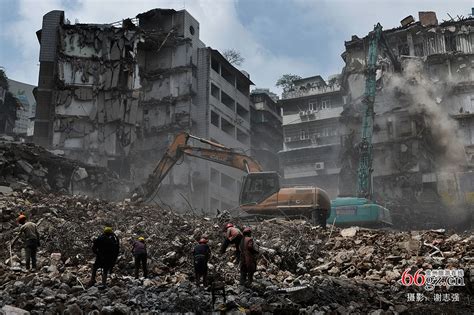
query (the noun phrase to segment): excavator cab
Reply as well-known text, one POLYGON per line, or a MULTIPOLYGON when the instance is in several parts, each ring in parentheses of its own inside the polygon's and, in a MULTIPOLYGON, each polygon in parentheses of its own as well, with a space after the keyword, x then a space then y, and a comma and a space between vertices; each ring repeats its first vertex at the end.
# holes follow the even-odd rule
POLYGON ((280 188, 279 179, 279 175, 275 172, 260 172, 256 173, 250 173, 244 176, 240 196, 240 205, 245 205, 256 204, 261 202, 273 194, 278 192, 280 188))

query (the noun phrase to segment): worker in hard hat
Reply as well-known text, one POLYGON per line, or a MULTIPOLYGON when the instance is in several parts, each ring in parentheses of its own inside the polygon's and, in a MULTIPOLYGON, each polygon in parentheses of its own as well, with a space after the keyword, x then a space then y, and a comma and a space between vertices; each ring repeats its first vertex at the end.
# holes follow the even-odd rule
POLYGON ((90 283, 89 281, 89 286, 93 286, 96 281, 96 274, 98 269, 102 267, 102 283, 101 288, 104 288, 106 285, 107 276, 112 270, 117 260, 119 253, 119 240, 113 231, 111 226, 105 226, 102 234, 94 240, 92 250, 96 256, 96 259, 92 269, 92 273, 90 283))
POLYGON ((135 278, 139 279, 139 270, 141 265, 143 272, 143 277, 147 279, 147 251, 144 237, 141 236, 137 238, 139 239, 133 241, 132 246, 132 253, 134 257, 135 267, 135 278))
POLYGON ((257 257, 258 251, 251 236, 251 231, 250 227, 246 227, 243 231, 243 237, 240 246, 241 250, 240 273, 240 284, 248 286, 252 283, 254 274, 256 270, 257 266, 257 257))
POLYGON ((203 278, 203 285, 207 287, 208 281, 207 283, 208 267, 208 262, 211 256, 211 251, 209 246, 207 237, 203 236, 199 240, 197 245, 195 245, 193 252, 194 267, 196 280, 196 285, 200 286, 200 279, 203 278))
POLYGON ((237 263, 240 261, 240 243, 242 239, 242 232, 231 223, 227 223, 225 227, 225 235, 224 240, 221 247, 221 254, 224 254, 227 248, 230 244, 234 244, 235 246, 235 255, 237 263))
POLYGON ((33 270, 35 270, 37 266, 37 260, 36 256, 37 254, 37 250, 40 244, 40 236, 36 224, 32 222, 27 220, 26 216, 21 212, 17 219, 17 223, 21 225, 18 233, 16 237, 12 240, 11 246, 13 246, 20 237, 23 240, 25 252, 26 269, 30 270, 30 260, 33 270))

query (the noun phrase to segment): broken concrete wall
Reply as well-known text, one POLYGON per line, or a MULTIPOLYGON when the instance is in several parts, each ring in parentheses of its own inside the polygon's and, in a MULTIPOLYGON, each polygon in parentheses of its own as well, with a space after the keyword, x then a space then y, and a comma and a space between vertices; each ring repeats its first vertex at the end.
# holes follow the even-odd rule
MULTIPOLYGON (((209 102, 203 101, 209 92, 210 54, 218 52, 206 47, 199 39, 199 23, 186 11, 155 9, 138 15, 136 19, 110 24, 84 24, 68 25, 60 22, 58 33, 59 37, 57 55, 54 61, 56 78, 54 88, 51 92, 54 109, 54 123, 51 128, 51 139, 54 147, 63 149, 67 155, 89 163, 108 167, 125 177, 133 180, 138 184, 145 181, 177 133, 184 131, 206 138, 214 137, 209 134, 209 102), (198 52, 201 48, 207 61, 200 64, 203 69, 198 70, 198 52), (203 84, 198 87, 198 74, 203 84)), ((175 167, 163 184, 161 197, 170 197, 175 209, 180 202, 186 208, 194 207, 208 210, 209 196, 206 184, 209 180, 208 162, 186 160, 179 167, 175 167)), ((227 83, 227 93, 248 111, 250 102, 245 86, 250 84, 248 77, 229 64, 230 74, 237 79, 234 85, 227 83)), ((231 147, 241 147, 242 143, 236 140, 237 131, 233 138, 217 137, 220 142, 231 147)), ((247 143, 250 127, 248 121, 239 123, 240 128, 247 132, 247 143)), ((237 113, 232 112, 232 116, 237 126, 237 113)))
POLYGON ((53 100, 55 108, 55 117, 53 127, 52 147, 65 150, 67 155, 76 157, 83 161, 107 167, 109 162, 118 158, 122 159, 127 157, 132 144, 136 138, 136 129, 140 85, 137 79, 139 75, 136 59, 141 34, 137 29, 119 28, 108 25, 95 25, 79 24, 77 25, 62 25, 59 30, 59 46, 57 66, 57 75, 59 82, 53 93, 53 100))
MULTIPOLYGON (((425 201, 434 202, 439 200, 443 185, 437 186, 437 182, 466 166, 465 151, 472 144, 470 114, 465 113, 467 108, 471 109, 474 92, 472 88, 472 78, 473 19, 469 19, 424 27, 419 22, 408 24, 401 28, 383 31, 390 50, 401 67, 402 73, 395 72, 395 63, 383 49, 379 48, 376 97, 373 141, 374 145, 374 194, 382 202, 406 198, 418 202, 425 201)), ((343 75, 349 103, 345 106, 341 119, 347 127, 347 134, 353 134, 355 139, 344 142, 341 165, 343 165, 340 180, 342 193, 354 194, 356 181, 349 179, 356 175, 358 160, 357 144, 360 138, 362 104, 365 79, 364 68, 369 38, 360 39, 355 36, 346 45, 346 52, 342 55, 346 63, 343 75)))

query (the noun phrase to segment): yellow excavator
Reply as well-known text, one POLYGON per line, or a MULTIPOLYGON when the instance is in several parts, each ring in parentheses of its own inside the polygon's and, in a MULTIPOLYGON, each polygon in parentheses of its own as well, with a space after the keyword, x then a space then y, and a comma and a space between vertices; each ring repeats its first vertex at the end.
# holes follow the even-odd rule
POLYGON ((133 193, 132 200, 136 202, 149 202, 155 198, 160 184, 175 164, 185 155, 196 157, 242 170, 247 173, 242 180, 242 186, 240 191, 239 206, 241 210, 250 215, 276 217, 280 216, 291 217, 305 217, 321 225, 325 225, 331 211, 330 197, 323 189, 312 186, 280 187, 280 178, 277 172, 264 172, 260 164, 250 157, 218 143, 191 135, 185 132, 180 132, 175 138, 154 170, 145 183, 135 189, 133 193), (194 139, 211 147, 198 147, 188 144, 188 139, 194 139))

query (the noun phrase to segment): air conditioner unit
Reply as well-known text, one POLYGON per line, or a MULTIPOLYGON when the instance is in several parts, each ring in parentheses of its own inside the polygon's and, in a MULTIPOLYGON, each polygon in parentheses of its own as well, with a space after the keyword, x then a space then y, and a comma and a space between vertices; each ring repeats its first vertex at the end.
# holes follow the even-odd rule
POLYGON ((324 169, 324 162, 318 162, 314 164, 316 170, 320 170, 324 169))

